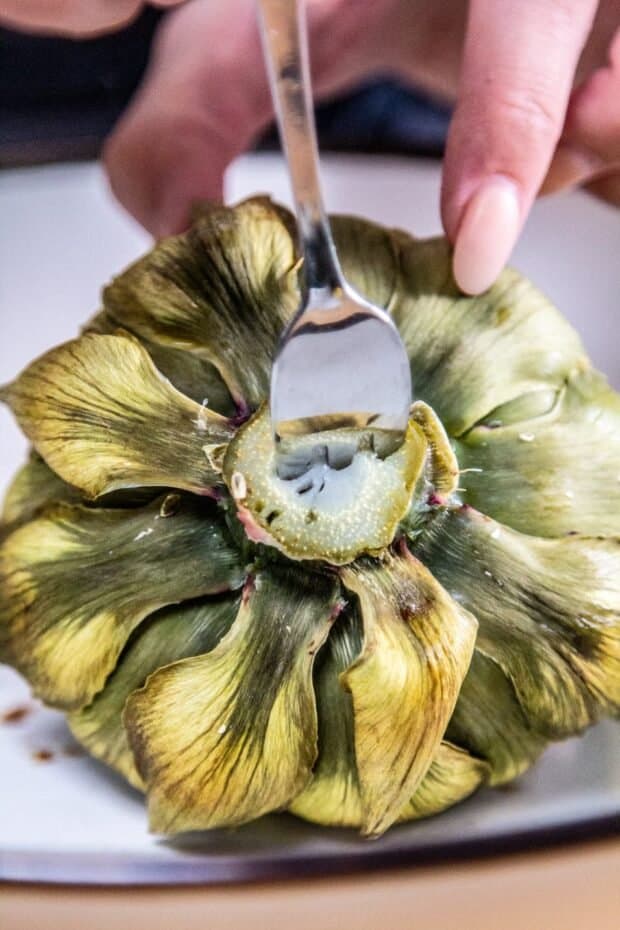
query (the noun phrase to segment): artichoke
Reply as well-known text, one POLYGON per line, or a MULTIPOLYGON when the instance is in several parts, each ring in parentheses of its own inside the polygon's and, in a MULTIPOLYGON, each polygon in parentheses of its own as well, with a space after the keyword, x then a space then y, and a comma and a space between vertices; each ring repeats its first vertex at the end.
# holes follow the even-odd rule
POLYGON ((442 238, 420 241, 356 218, 334 217, 334 230, 345 273, 359 291, 391 312, 409 351, 416 397, 405 442, 396 452, 382 450, 367 431, 354 428, 326 433, 320 464, 306 462, 301 448, 289 474, 278 475, 266 399, 274 348, 299 299, 299 264, 291 215, 263 197, 228 208, 202 208, 189 232, 162 241, 103 290, 103 307, 79 337, 36 360, 1 393, 34 449, 7 493, 0 532, 0 658, 23 673, 44 703, 63 709, 77 740, 147 794, 151 828, 161 834, 239 824, 281 808, 320 824, 354 827, 374 837, 394 823, 438 813, 485 785, 502 785, 522 773, 550 742, 577 733, 620 708, 620 399, 590 366, 576 332, 529 282, 510 269, 480 298, 463 297, 451 278, 449 245, 442 238))

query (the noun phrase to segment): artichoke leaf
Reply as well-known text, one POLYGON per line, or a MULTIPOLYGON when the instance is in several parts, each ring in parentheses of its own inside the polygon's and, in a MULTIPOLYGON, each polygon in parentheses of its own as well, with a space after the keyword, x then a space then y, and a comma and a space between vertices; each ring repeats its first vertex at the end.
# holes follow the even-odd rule
MULTIPOLYGON (((316 658, 315 681, 319 726, 319 753, 311 781, 289 806, 291 812, 307 820, 324 825, 359 828, 366 824, 355 755, 354 711, 351 692, 343 686, 343 676, 359 655, 362 648, 363 633, 359 610, 352 603, 338 618, 327 641, 316 658)), ((403 821, 437 813, 473 793, 489 775, 488 765, 460 748, 441 742, 428 770, 412 798, 407 801, 396 820, 403 821)))
POLYGON ((494 786, 506 783, 521 775, 536 759, 546 747, 548 740, 531 726, 520 704, 513 686, 500 667, 480 651, 475 650, 471 665, 461 689, 455 709, 446 734, 448 739, 488 763, 488 782, 494 786))
POLYGON ((330 219, 339 260, 346 279, 358 293, 374 304, 380 306, 389 312, 390 308, 401 285, 401 272, 399 260, 399 242, 402 234, 397 231, 384 228, 360 217, 344 215, 333 215, 330 219))
POLYGON ((188 232, 161 241, 144 257, 131 266, 104 290, 103 302, 110 319, 147 342, 194 353, 215 365, 237 403, 252 410, 268 396, 271 366, 281 331, 299 305, 300 297, 297 281, 297 263, 291 214, 261 197, 245 201, 234 208, 216 207, 202 209, 188 232))
POLYGON ((359 656, 343 675, 343 684, 351 693, 354 713, 355 749, 364 816, 363 831, 368 835, 380 834, 392 824, 415 792, 431 764, 446 729, 472 657, 477 627, 475 619, 449 597, 423 565, 403 547, 398 555, 387 554, 382 561, 361 560, 341 570, 343 584, 358 597, 363 626, 363 645, 359 656))
POLYGON ((307 783, 317 754, 317 716, 312 681, 313 657, 327 636, 339 606, 339 586, 333 577, 274 567, 262 569, 247 585, 238 615, 229 632, 213 651, 199 657, 182 660, 151 675, 144 688, 128 698, 124 719, 141 777, 147 785, 151 828, 161 834, 239 824, 288 805, 307 783))
POLYGON ((458 444, 458 457, 463 470, 460 482, 466 502, 519 531, 539 536, 554 537, 568 533, 620 535, 620 398, 597 372, 587 370, 575 373, 560 392, 556 403, 540 417, 507 423, 501 410, 493 416, 490 424, 474 427, 458 444))
POLYGON ((438 814, 471 795, 488 781, 490 771, 488 765, 465 750, 446 741, 442 741, 428 771, 411 799, 399 815, 398 822, 418 819, 438 814))
POLYGON ((80 495, 76 488, 69 485, 56 475, 37 454, 33 452, 26 463, 19 469, 11 482, 4 498, 1 516, 2 523, 11 524, 21 523, 31 518, 40 510, 52 502, 76 503, 80 501, 80 495))
POLYGON ((245 575, 244 567, 213 507, 202 501, 173 495, 139 510, 103 510, 60 504, 9 534, 0 544, 0 659, 14 666, 29 679, 36 694, 50 704, 73 709, 88 703, 100 691, 133 630, 149 615, 165 605, 242 586, 245 575))
POLYGON ((122 488, 139 486, 172 487, 204 494, 222 479, 209 463, 205 447, 228 441, 234 433, 229 421, 185 397, 160 375, 144 348, 135 339, 122 336, 87 335, 52 350, 29 366, 14 382, 0 392, 0 398, 9 404, 22 429, 49 466, 66 482, 78 488, 87 496, 94 497, 122 488))
POLYGON ((144 786, 136 769, 133 756, 122 721, 122 713, 127 699, 132 692, 142 687, 150 674, 179 660, 211 651, 228 631, 238 611, 239 599, 237 595, 230 594, 200 599, 162 609, 142 623, 126 646, 104 687, 89 705, 68 715, 68 723, 75 736, 94 756, 121 773, 135 787, 143 790, 144 786))
MULTIPOLYGON (((234 417, 238 411, 229 391, 218 370, 211 362, 187 350, 149 341, 136 333, 131 333, 144 346, 158 371, 181 393, 198 403, 226 417, 234 417)), ((85 334, 114 335, 130 333, 128 329, 123 330, 105 309, 90 320, 83 330, 85 334)))
POLYGON ((495 662, 511 681, 530 727, 553 740, 574 734, 607 714, 616 714, 620 705, 620 542, 616 539, 567 536, 557 540, 525 536, 486 517, 466 505, 433 522, 414 550, 456 600, 474 613, 479 622, 477 649, 495 662))
POLYGON ((561 387, 568 375, 583 361, 584 351, 577 334, 553 306, 529 281, 510 269, 505 270, 490 289, 477 297, 464 296, 458 289, 451 274, 451 249, 445 238, 400 243, 402 283, 392 302, 392 316, 401 333, 410 357, 415 396, 431 405, 451 436, 460 436, 500 405, 531 391, 561 387))
POLYGON ((342 686, 341 675, 353 664, 361 649, 363 636, 359 612, 354 605, 347 605, 336 621, 325 644, 318 654, 315 666, 314 679, 318 717, 318 757, 309 783, 288 807, 292 813, 307 820, 325 825, 359 828, 364 821, 359 781, 355 757, 355 741, 351 692, 342 686))

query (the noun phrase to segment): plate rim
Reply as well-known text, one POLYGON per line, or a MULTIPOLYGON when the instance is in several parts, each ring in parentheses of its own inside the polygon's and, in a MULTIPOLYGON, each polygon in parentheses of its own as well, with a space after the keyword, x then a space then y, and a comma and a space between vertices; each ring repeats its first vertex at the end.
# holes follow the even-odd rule
POLYGON ((616 811, 590 817, 573 818, 562 823, 451 840, 446 843, 441 837, 415 845, 404 842, 386 849, 374 848, 371 840, 363 852, 323 851, 314 855, 302 850, 292 855, 274 851, 272 856, 247 854, 242 857, 229 854, 216 857, 196 851, 173 859, 156 859, 145 855, 71 852, 61 853, 30 852, 7 849, 0 849, 0 882, 5 883, 100 887, 223 886, 283 882, 367 873, 406 868, 419 868, 485 860, 491 858, 620 837, 620 805, 616 811))

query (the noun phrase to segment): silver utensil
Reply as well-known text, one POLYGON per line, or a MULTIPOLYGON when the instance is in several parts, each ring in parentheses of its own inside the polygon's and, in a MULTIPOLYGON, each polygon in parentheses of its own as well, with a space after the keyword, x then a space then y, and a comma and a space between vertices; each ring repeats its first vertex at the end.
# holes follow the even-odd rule
POLYGON ((400 335, 387 313, 357 294, 342 274, 323 201, 318 171, 318 152, 312 103, 305 10, 297 0, 259 0, 263 46, 280 134, 289 169, 303 259, 304 291, 300 308, 282 336, 271 377, 271 416, 277 441, 292 435, 310 435, 320 430, 355 425, 393 433, 396 446, 402 439, 411 403, 411 377, 408 359, 400 335))

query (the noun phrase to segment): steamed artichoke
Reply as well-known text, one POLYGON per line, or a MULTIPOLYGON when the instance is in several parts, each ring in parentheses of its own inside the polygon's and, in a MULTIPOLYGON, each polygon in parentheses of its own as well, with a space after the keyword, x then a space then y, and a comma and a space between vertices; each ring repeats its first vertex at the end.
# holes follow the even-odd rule
POLYGON ((345 273, 361 293, 390 310, 410 354, 416 400, 404 446, 385 456, 364 431, 346 430, 336 438, 355 453, 349 467, 330 466, 333 435, 326 437, 322 485, 305 481, 303 464, 288 477, 277 477, 266 399, 275 342, 298 302, 298 264, 290 215, 259 197, 233 208, 203 210, 188 233, 165 240, 105 288, 102 308, 81 337, 45 354, 1 392, 34 449, 7 493, 0 532, 0 658, 24 674, 42 701, 65 710, 72 730, 83 745, 148 794, 151 827, 162 833, 238 824, 283 807, 320 824, 353 826, 375 836, 395 822, 440 812, 485 784, 499 785, 523 773, 549 742, 577 733, 620 707, 620 399, 591 367, 575 332, 531 284, 510 270, 483 297, 466 298, 455 289, 445 240, 420 241, 355 218, 336 218, 333 225, 345 273))

